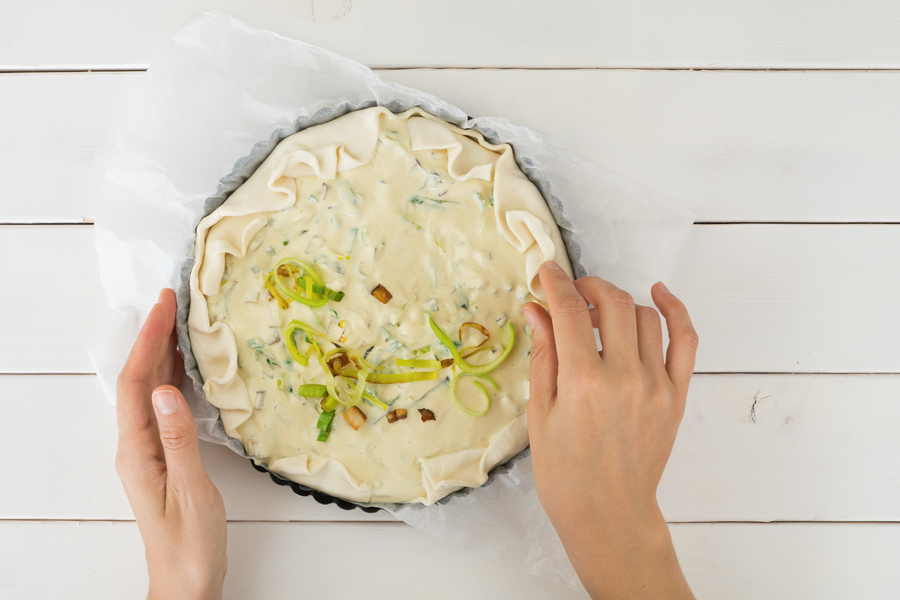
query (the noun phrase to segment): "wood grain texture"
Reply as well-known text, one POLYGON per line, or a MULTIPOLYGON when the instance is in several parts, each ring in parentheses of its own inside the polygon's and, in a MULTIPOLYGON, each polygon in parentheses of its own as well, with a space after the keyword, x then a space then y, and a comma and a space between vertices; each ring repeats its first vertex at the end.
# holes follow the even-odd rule
POLYGON ((896 500, 900 491, 900 375, 694 375, 685 415, 657 495, 667 521, 900 521, 900 509, 896 500))
POLYGON ((458 0, 451 5, 433 0, 261 0, 251 3, 238 0, 161 0, 151 3, 134 0, 95 0, 89 3, 60 0, 34 0, 5 5, 0 20, 0 68, 15 69, 146 67, 170 36, 200 7, 225 12, 255 25, 335 51, 371 66, 631 67, 652 68, 895 68, 900 67, 900 6, 881 0, 838 1, 762 0, 748 4, 695 0, 675 4, 661 0, 631 2, 562 0, 555 2, 534 2, 458 0))
MULTIPOLYGON (((475 116, 500 116, 552 135, 567 149, 693 211, 699 221, 900 222, 900 178, 895 173, 900 155, 900 72, 768 72, 455 70, 384 70, 382 77, 441 96, 475 116)), ((132 93, 143 77, 141 73, 41 74, 0 74, 0 165, 0 222, 74 222, 93 217, 105 162, 112 154, 119 125, 132 93)))
MULTIPOLYGON (((499 561, 477 557, 403 524, 375 523, 314 524, 286 523, 230 523, 228 534, 229 569, 225 587, 224 599, 307 597, 335 600, 366 599, 450 599, 568 600, 586 596, 537 577, 524 575, 499 561)), ((669 526, 686 576, 698 598, 797 600, 890 599, 900 593, 900 575, 896 568, 896 557, 900 552, 900 524, 691 524, 669 526)), ((14 522, 0 522, 0 592, 6 600, 65 597, 74 600, 100 600, 141 597, 148 587, 141 539, 134 523, 14 522)))
MULTIPOLYGON (((666 519, 675 522, 799 520, 804 521, 899 521, 900 471, 900 376, 750 375, 696 375, 692 384, 685 417, 658 495, 666 519)), ((0 519, 132 519, 131 512, 114 469, 116 434, 114 408, 106 403, 94 376, 0 376, 0 455, 9 457, 0 464, 0 476, 11 493, 0 495, 0 519)), ((354 520, 394 520, 386 513, 369 514, 321 506, 311 499, 298 497, 252 469, 248 462, 224 447, 204 443, 200 446, 205 467, 223 495, 229 520, 349 521, 354 520)))
MULTIPOLYGON (((552 582, 523 573, 499 561, 483 559, 401 523, 336 524, 230 523, 228 529, 228 573, 223 598, 239 600, 268 598, 387 599, 431 598, 435 599, 534 600, 552 598, 563 600, 586 597, 552 582)), ((136 524, 100 522, 84 523, 58 522, 0 522, 0 594, 6 600, 63 597, 75 600, 114 600, 143 597, 148 587, 143 547, 136 524)))
MULTIPOLYGON (((57 376, 0 376, 0 405, 5 416, 0 425, 0 453, 7 458, 0 465, 0 476, 5 488, 16 492, 0 495, 0 519, 90 519, 131 520, 133 516, 114 467, 117 436, 114 406, 108 404, 95 377, 80 375, 57 376)), ((395 520, 385 512, 370 515, 359 510, 346 511, 334 506, 322 506, 312 499, 297 496, 288 488, 275 485, 267 476, 254 470, 248 461, 222 446, 202 442, 201 455, 205 468, 222 494, 231 520, 277 520, 346 521, 395 520)))
MULTIPOLYGON (((670 288, 686 302, 701 338, 696 368, 698 372, 769 372, 900 373, 900 278, 900 228, 895 225, 696 225, 679 259, 670 288)), ((0 264, 0 373, 93 373, 86 352, 109 313, 99 285, 91 225, 37 225, 33 226, 0 226, 0 253, 7 259, 0 264), (47 266, 57 273, 52 289, 64 290, 64 297, 48 292, 47 266)))

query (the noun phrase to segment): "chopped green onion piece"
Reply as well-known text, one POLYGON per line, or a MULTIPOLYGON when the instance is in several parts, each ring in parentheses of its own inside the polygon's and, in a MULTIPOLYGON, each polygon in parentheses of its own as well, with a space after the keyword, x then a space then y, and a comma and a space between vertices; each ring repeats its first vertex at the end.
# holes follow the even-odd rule
POLYGON ((330 429, 335 415, 335 411, 333 410, 331 411, 325 411, 320 414, 316 427, 320 430, 325 430, 330 429))
POLYGON ((512 350, 515 340, 515 329, 511 320, 507 322, 510 335, 510 341, 498 358, 484 365, 472 365, 465 361, 460 354, 454 342, 440 328, 433 320, 429 314, 428 319, 432 330, 444 346, 450 351, 455 363, 463 372, 475 375, 484 375, 494 370, 504 362, 512 350))
MULTIPOLYGON (((285 335, 289 351, 290 351, 292 342, 296 346, 293 339, 293 333, 298 329, 303 330, 307 335, 307 339, 320 357, 323 353, 314 339, 318 336, 330 342, 330 340, 327 335, 321 332, 301 321, 294 319, 288 325, 285 330, 285 335)), ((291 356, 299 363, 304 366, 308 365, 304 355, 302 361, 291 351, 291 356)), ((297 355, 302 356, 298 349, 297 355)))
POLYGON ((336 382, 335 378, 327 364, 324 356, 319 356, 318 361, 323 371, 326 381, 326 390, 329 398, 332 398, 338 402, 343 403, 343 402, 339 396, 336 387, 336 382))
POLYGON ((287 299, 280 294, 273 283, 273 279, 274 271, 268 273, 264 281, 265 286, 269 292, 276 300, 282 310, 286 310, 289 304, 287 299))
POLYGON ((423 204, 424 200, 438 204, 450 203, 453 204, 459 204, 458 201, 445 200, 432 198, 425 198, 417 196, 410 197, 410 202, 419 205, 423 204))
POLYGON ((327 441, 332 429, 333 423, 333 419, 326 429, 322 430, 321 429, 316 441, 324 442, 327 441))
POLYGON ((496 383, 491 377, 462 372, 456 375, 453 379, 450 386, 450 397, 455 406, 468 415, 475 417, 484 415, 489 408, 491 403, 490 396, 483 384, 477 380, 472 383, 479 389, 485 400, 484 408, 478 412, 469 408, 461 403, 457 397, 456 390, 458 384, 460 380, 466 377, 481 378, 487 380, 496 391, 497 387, 496 383))
POLYGON ((335 355, 341 353, 347 354, 354 361, 370 370, 378 370, 385 367, 378 366, 366 360, 355 351, 351 349, 343 347, 339 347, 328 351, 324 355, 326 359, 329 359, 335 355))
POLYGON ((325 385, 317 384, 305 384, 298 386, 297 392, 299 396, 308 397, 322 397, 327 395, 327 388, 325 385))
MULTIPOLYGON (((271 274, 276 288, 282 295, 296 301, 312 307, 317 307, 326 305, 329 301, 327 298, 311 297, 292 290, 287 287, 278 272, 282 266, 286 267, 289 273, 299 279, 309 275, 315 284, 324 285, 324 282, 318 274, 307 264, 295 258, 288 257, 278 262, 273 270, 271 274)), ((308 283, 305 291, 309 292, 309 284, 308 283)))
POLYGON ((405 215, 401 215, 403 219, 404 220, 413 226, 418 230, 422 230, 423 228, 422 226, 405 215))
POLYGON ((323 400, 321 404, 323 411, 332 411, 336 409, 340 404, 337 400, 330 396, 328 396, 323 400))
POLYGON ((362 400, 365 390, 366 378, 369 373, 369 369, 364 366, 359 371, 357 375, 357 381, 353 396, 354 406, 362 400))
POLYGON ((460 354, 463 358, 467 358, 485 350, 490 350, 493 348, 491 346, 479 345, 481 346, 464 348, 460 349, 460 354))
POLYGON ((374 396, 367 392, 363 392, 363 398, 375 406, 382 410, 386 410, 389 408, 388 405, 382 402, 374 396))
POLYGON ((251 338, 246 340, 251 349, 262 349, 266 345, 262 341, 257 338, 251 338))
POLYGON ((285 331, 285 342, 290 356, 299 364, 304 367, 308 365, 308 358, 300 352, 293 337, 294 332, 299 328, 289 326, 285 331))
MULTIPOLYGON (((390 384, 434 380, 438 379, 438 371, 412 371, 414 372, 396 373, 371 373, 366 376, 366 381, 370 383, 381 384, 390 384)), ((352 378, 356 378, 359 372, 352 369, 346 369, 341 371, 341 376, 352 378)))
POLYGON ((453 359, 435 360, 407 359, 396 359, 396 366, 401 367, 419 368, 436 369, 440 369, 448 367, 453 363, 453 359))
POLYGON ((427 345, 423 347, 415 350, 413 352, 414 355, 424 354, 430 350, 430 345, 427 345))
POLYGON ((339 303, 344 297, 345 293, 341 291, 336 291, 324 286, 316 284, 312 284, 311 287, 312 292, 339 303))

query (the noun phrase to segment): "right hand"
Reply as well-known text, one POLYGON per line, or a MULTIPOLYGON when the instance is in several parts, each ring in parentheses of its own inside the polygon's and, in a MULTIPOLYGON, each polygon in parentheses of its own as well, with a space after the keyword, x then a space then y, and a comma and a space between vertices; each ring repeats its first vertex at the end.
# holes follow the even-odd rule
POLYGON ((156 305, 152 309, 136 341, 117 383, 117 418, 119 433, 116 467, 134 513, 145 547, 150 583, 149 599, 217 600, 221 598, 224 579, 227 568, 225 511, 221 496, 202 465, 194 421, 189 408, 177 387, 183 374, 183 364, 178 353, 174 327, 176 309, 174 291, 163 290, 156 305))
POLYGON ((595 598, 693 598, 679 566, 665 521, 657 504, 656 490, 671 451, 684 409, 698 341, 685 306, 660 283, 652 288, 653 299, 666 319, 671 343, 664 361, 660 317, 652 307, 635 306, 630 295, 600 278, 586 277, 573 282, 555 263, 544 263, 539 278, 548 298, 549 314, 537 303, 529 303, 524 310, 532 331, 530 395, 528 417, 535 480, 538 496, 586 589, 595 598), (598 328, 603 350, 598 354, 592 329, 598 328))

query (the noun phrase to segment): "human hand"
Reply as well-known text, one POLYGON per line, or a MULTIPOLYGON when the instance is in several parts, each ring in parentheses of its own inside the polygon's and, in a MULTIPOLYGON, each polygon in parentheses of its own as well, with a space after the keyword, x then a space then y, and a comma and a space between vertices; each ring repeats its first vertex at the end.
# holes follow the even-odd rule
POLYGON ((223 501, 217 489, 208 476, 201 462, 194 420, 183 397, 177 388, 183 375, 183 364, 178 353, 174 327, 176 307, 174 291, 167 289, 161 292, 158 302, 151 311, 134 345, 117 383, 117 419, 119 432, 116 468, 132 508, 145 546, 150 582, 149 599, 220 599, 227 566, 226 555, 226 521, 223 501))
POLYGON ((630 295, 601 279, 590 276, 573 281, 553 263, 544 263, 539 276, 547 295, 550 313, 534 302, 523 309, 532 331, 531 372, 528 417, 536 488, 540 500, 585 587, 593 598, 692 598, 674 552, 669 532, 656 500, 657 488, 674 443, 694 366, 698 338, 684 305, 659 282, 651 290, 653 300, 666 320, 670 341, 664 362, 660 317, 654 308, 635 305, 630 295), (597 353, 592 329, 598 328, 603 350, 597 353))

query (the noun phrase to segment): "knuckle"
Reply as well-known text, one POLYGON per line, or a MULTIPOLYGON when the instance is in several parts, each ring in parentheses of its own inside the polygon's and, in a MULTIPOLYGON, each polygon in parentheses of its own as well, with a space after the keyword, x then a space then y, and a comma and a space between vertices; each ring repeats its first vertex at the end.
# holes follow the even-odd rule
POLYGON ((634 301, 632 295, 625 291, 620 289, 613 289, 607 295, 608 299, 613 303, 629 307, 634 306, 634 301))
POLYGON ((579 294, 566 294, 559 299, 555 308, 557 313, 569 315, 579 314, 587 312, 588 308, 587 302, 579 294))
POLYGON ((159 432, 160 440, 162 445, 167 451, 174 452, 178 452, 183 450, 191 445, 193 437, 193 432, 179 426, 161 426, 159 432))
POLYGON ((699 336, 696 331, 692 328, 688 328, 679 334, 679 341, 686 346, 696 351, 699 346, 699 336))
POLYGON ((530 360, 532 364, 537 364, 541 363, 547 359, 550 349, 549 344, 543 341, 533 340, 530 356, 530 360))
POLYGON ((661 324, 661 319, 659 313, 654 309, 650 307, 644 306, 637 306, 636 309, 638 318, 649 323, 661 324))

